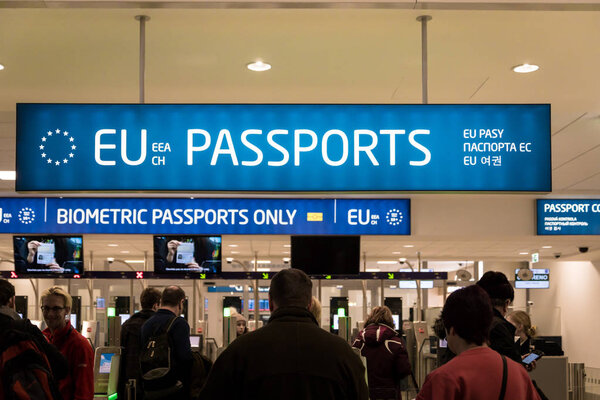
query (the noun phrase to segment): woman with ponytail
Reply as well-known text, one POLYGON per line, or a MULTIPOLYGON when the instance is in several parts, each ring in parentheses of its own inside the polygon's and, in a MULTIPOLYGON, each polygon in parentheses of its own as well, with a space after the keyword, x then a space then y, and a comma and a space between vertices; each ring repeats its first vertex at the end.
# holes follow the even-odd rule
POLYGON ((523 311, 519 310, 511 312, 507 316, 507 320, 516 327, 515 335, 519 337, 519 344, 522 356, 531 352, 531 340, 536 334, 536 327, 532 325, 531 320, 528 314, 523 311))

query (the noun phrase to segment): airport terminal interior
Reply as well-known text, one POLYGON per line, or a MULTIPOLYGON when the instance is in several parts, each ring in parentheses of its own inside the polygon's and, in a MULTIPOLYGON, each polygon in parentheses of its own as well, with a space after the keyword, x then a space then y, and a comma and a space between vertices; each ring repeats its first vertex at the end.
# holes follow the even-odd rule
MULTIPOLYGON (((179 285, 187 295, 184 316, 190 326, 194 349, 213 360, 235 337, 233 310, 244 316, 251 332, 269 322, 268 288, 273 275, 284 268, 320 265, 312 272, 313 294, 322 304, 321 328, 352 342, 373 307, 386 304, 393 312, 395 328, 403 333, 418 383, 437 366, 440 345, 431 327, 451 292, 473 284, 487 271, 503 271, 516 290, 511 309, 527 311, 537 329, 539 347, 547 351, 531 375, 552 400, 600 399, 600 317, 600 78, 600 56, 595 39, 600 37, 600 0, 474 0, 288 1, 144 0, 140 1, 23 0, 0 2, 0 274, 16 286, 17 312, 43 328, 40 293, 56 284, 66 289, 75 299, 69 321, 99 350, 119 348, 120 325, 141 308, 139 295, 144 288, 179 285), (464 179, 464 186, 452 186, 464 171, 447 165, 424 175, 407 168, 408 179, 385 172, 376 187, 350 185, 369 178, 353 167, 427 164, 455 151, 462 164, 478 151, 465 145, 468 134, 499 135, 505 117, 526 108, 550 113, 538 137, 508 141, 530 141, 547 151, 532 164, 511 164, 511 151, 494 153, 481 170, 501 170, 499 153, 510 170, 506 177, 494 174, 464 179), (476 114, 453 145, 425 148, 436 132, 407 117, 406 127, 378 125, 379 133, 344 132, 335 125, 357 105, 358 121, 372 109, 376 119, 385 120, 394 106, 461 107, 474 115, 482 104, 490 115, 484 124, 476 114), (126 107, 141 105, 169 105, 147 111, 152 124, 161 119, 201 118, 185 105, 205 107, 223 131, 164 132, 160 141, 148 126, 148 154, 144 163, 137 148, 138 127, 107 123, 89 132, 89 141, 73 127, 53 125, 27 137, 30 127, 48 126, 49 113, 64 113, 64 121, 92 126, 109 105, 123 110, 122 122, 137 113, 126 107), (303 130, 304 139, 314 138, 314 147, 296 137, 294 150, 285 151, 281 132, 270 132, 264 162, 256 131, 239 138, 241 122, 223 122, 236 113, 255 130, 254 121, 277 121, 278 105, 289 106, 292 125, 268 129, 303 129, 300 119, 332 110, 331 120, 323 124, 329 142, 303 130), (28 269, 27 242, 40 241, 36 265, 50 266, 42 257, 57 257, 63 245, 72 258, 57 271, 28 269), (338 186, 312 186, 330 171, 300 161, 314 149, 325 166, 345 175, 338 186), (63 160, 49 160, 44 151, 54 130, 72 143, 63 160), (169 268, 168 244, 178 239, 178 265, 194 265, 193 269, 169 268), (569 231, 556 232, 564 218, 585 218, 589 221, 569 225, 569 231), (281 169, 291 174, 273 179, 268 169, 283 157, 281 169), (189 165, 202 159, 212 137, 210 167, 189 165), (346 239, 323 247, 302 238, 346 239), (377 140, 391 148, 389 160, 373 149, 377 140), (266 174, 237 173, 234 167, 253 165, 266 174), (59 175, 72 163, 86 160, 72 175, 59 175), (175 154, 184 167, 164 173, 165 162, 175 164, 175 154), (523 74, 513 69, 523 65, 540 68, 523 74), (52 170, 28 158, 30 154, 51 164, 52 170), (399 142, 397 160, 392 159, 394 137, 399 142), (177 153, 176 142, 194 149, 177 153), (335 251, 349 257, 341 267, 335 251), (104 178, 97 165, 113 170, 104 178), (342 154, 330 149, 342 142, 342 154), (198 249, 208 249, 209 256, 199 256, 198 249), (169 207, 182 212, 168 216, 169 207)), ((114 400, 114 369, 96 374, 97 396, 114 400)), ((449 110, 450 120, 463 109, 449 110)), ((519 154, 531 153, 523 142, 519 154)))

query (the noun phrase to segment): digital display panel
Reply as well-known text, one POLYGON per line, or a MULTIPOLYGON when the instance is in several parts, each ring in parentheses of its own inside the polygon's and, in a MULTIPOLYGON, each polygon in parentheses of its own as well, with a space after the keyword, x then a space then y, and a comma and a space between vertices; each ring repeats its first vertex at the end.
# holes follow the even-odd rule
POLYGON ((196 272, 221 273, 221 236, 154 236, 154 272, 160 274, 177 273, 196 272))
POLYGON ((549 279, 550 269, 531 269, 533 276, 531 280, 523 280, 518 276, 520 269, 515 269, 515 288, 520 289, 549 289, 549 279))
POLYGON ((336 274, 358 274, 360 266, 360 236, 291 236, 291 264, 293 268, 301 269, 309 275, 336 274))
MULTIPOLYGON (((417 285, 416 281, 412 281, 400 280, 399 283, 399 288, 402 289, 416 289, 417 285)), ((421 289, 429 289, 433 288, 433 281, 420 280, 420 285, 421 289)), ((433 270, 431 269, 421 269, 421 272, 433 272, 433 270)), ((400 269, 400 272, 413 272, 409 269, 400 269)))
POLYGON ((114 353, 102 353, 100 356, 100 361, 99 368, 98 372, 101 374, 109 374, 111 369, 112 359, 114 355, 114 353))
POLYGON ((13 240, 15 267, 15 272, 19 273, 30 274, 64 273, 69 274, 79 274, 83 273, 83 240, 81 236, 14 236, 13 240))

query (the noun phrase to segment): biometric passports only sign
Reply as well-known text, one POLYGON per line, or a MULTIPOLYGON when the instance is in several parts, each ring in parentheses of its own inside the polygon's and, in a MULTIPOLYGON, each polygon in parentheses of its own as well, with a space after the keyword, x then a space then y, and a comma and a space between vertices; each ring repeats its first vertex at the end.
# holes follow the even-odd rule
POLYGON ((0 198, 0 233, 42 233, 85 234, 89 233, 122 234, 294 234, 410 235, 410 200, 406 199, 241 199, 132 198, 0 198))
POLYGON ((175 105, 141 104, 119 105, 17 104, 17 191, 358 191, 551 191, 550 144, 550 105, 284 105, 175 105))

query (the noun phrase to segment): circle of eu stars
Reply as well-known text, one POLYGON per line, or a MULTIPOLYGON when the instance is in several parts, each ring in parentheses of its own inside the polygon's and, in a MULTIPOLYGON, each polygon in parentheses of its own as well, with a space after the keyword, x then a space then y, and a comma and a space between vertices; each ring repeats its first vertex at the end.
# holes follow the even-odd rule
POLYGON ((397 209, 392 209, 387 212, 386 217, 386 221, 392 226, 396 226, 400 224, 403 220, 403 216, 402 212, 397 209))
POLYGON ((75 152, 77 148, 74 137, 70 136, 68 131, 62 131, 58 129, 47 131, 41 138, 41 144, 39 145, 40 155, 48 165, 59 166, 63 164, 68 164, 71 159, 75 156, 75 152))
POLYGON ((32 208, 28 207, 23 207, 18 213, 18 218, 20 222, 24 224, 28 224, 32 223, 35 219, 35 212, 32 208))

